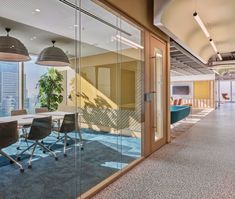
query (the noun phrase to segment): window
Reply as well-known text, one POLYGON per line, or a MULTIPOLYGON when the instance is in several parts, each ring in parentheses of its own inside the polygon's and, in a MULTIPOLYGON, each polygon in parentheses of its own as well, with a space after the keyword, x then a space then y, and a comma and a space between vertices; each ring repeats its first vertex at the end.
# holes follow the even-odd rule
POLYGON ((222 101, 230 101, 231 99, 231 84, 229 80, 222 80, 224 81, 220 81, 220 96, 222 101))
POLYGON ((232 81, 232 90, 231 88, 232 92, 232 100, 234 103, 235 99, 235 81, 232 81))
POLYGON ((27 62, 24 63, 24 108, 26 109, 28 113, 34 113, 35 107, 40 107, 39 99, 38 98, 39 90, 37 87, 37 85, 38 81, 43 74, 47 73, 48 67, 37 65, 36 66, 35 62, 37 58, 36 56, 31 56, 31 61, 27 62))
POLYGON ((10 115, 11 110, 20 108, 19 107, 19 67, 18 63, 6 62, 0 62, 0 116, 6 116, 10 115))

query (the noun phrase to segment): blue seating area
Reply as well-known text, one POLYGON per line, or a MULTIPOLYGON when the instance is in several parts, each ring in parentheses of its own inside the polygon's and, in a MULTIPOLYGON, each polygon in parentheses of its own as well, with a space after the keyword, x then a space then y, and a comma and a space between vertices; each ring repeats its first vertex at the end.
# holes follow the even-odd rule
POLYGON ((190 106, 171 106, 171 124, 173 124, 185 118, 190 114, 191 108, 190 106))

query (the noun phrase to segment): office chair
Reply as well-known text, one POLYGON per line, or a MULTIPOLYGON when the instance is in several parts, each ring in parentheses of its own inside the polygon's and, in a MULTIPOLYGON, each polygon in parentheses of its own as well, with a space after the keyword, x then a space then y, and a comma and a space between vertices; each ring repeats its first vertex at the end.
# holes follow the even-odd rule
POLYGON ((40 141, 50 135, 52 128, 52 117, 50 116, 48 117, 38 118, 34 118, 33 122, 31 126, 30 131, 27 136, 26 138, 31 141, 34 141, 34 143, 30 146, 24 150, 18 155, 17 159, 20 160, 20 156, 31 148, 33 147, 33 149, 28 162, 28 167, 29 169, 32 168, 32 158, 34 154, 35 150, 37 146, 41 147, 41 148, 45 153, 46 151, 48 152, 56 159, 54 160, 58 160, 57 155, 52 151, 40 142, 40 141))
POLYGON ((19 163, 14 159, 10 156, 4 152, 3 153, 2 149, 7 147, 17 142, 18 140, 18 126, 17 121, 11 121, 13 122, 8 122, 0 123, 0 154, 10 160, 11 163, 14 163, 19 166, 21 174, 24 170, 21 164, 19 163))
MULTIPOLYGON (((11 116, 12 116, 27 115, 27 111, 25 109, 22 109, 18 110, 12 110, 11 112, 11 116)), ((22 134, 25 135, 27 134, 27 129, 31 126, 29 125, 23 125, 21 129, 22 130, 22 134)), ((20 150, 21 140, 21 136, 22 138, 21 134, 18 142, 17 150, 20 150)), ((26 138, 25 140, 28 146, 28 144, 26 138)))
POLYGON ((80 146, 82 151, 83 149, 82 138, 80 130, 77 126, 77 120, 78 114, 73 113, 71 114, 65 114, 63 121, 61 126, 57 132, 65 135, 62 136, 54 143, 49 147, 50 149, 58 142, 63 140, 64 144, 64 154, 65 158, 67 156, 66 152, 67 144, 68 146, 67 142, 68 138, 76 142, 76 140, 68 135, 68 133, 76 132, 76 129, 78 129, 79 136, 80 140, 80 146))

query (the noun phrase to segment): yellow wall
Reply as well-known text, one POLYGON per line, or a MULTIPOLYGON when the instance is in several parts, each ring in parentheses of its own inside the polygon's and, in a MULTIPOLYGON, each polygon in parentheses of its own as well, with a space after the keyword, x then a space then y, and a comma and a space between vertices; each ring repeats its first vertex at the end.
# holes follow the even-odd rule
POLYGON ((211 93, 212 93, 211 90, 211 81, 195 81, 194 84, 194 99, 208 99, 212 98, 211 93))
POLYGON ((81 97, 75 97, 75 80, 73 79, 71 80, 72 88, 72 92, 67 94, 71 94, 71 98, 72 99, 68 100, 68 105, 71 106, 75 106, 75 99, 77 99, 77 106, 85 108, 83 107, 102 108, 108 108, 117 109, 118 107, 116 103, 106 96, 95 87, 88 81, 84 78, 77 74, 78 86, 78 92, 80 96, 81 97))
MULTIPOLYGON (((81 76, 77 75, 78 92, 81 94, 81 98, 77 102, 78 107, 96 107, 98 108, 103 106, 107 108, 111 108, 116 109, 119 107, 126 109, 135 109, 136 95, 136 85, 138 61, 128 62, 122 63, 121 67, 116 64, 101 65, 101 66, 92 65, 89 67, 83 67, 81 70, 81 76), (99 69, 105 69, 105 68, 109 70, 109 74, 105 74, 106 77, 99 73, 99 69), (104 88, 98 82, 102 81, 104 88), (105 92, 105 89, 107 89, 111 92, 105 92), (100 104, 101 101, 104 104, 100 104)), ((72 91, 72 100, 67 101, 69 105, 74 105, 75 95, 74 97, 75 81, 73 77, 71 80, 68 80, 73 88, 72 91)), ((68 93, 69 96, 71 93, 68 93)))

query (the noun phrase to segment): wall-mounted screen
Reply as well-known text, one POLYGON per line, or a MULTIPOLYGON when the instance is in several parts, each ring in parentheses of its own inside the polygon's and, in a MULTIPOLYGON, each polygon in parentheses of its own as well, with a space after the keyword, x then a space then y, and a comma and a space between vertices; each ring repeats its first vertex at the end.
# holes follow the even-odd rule
POLYGON ((189 86, 173 86, 172 89, 172 94, 175 95, 189 95, 189 86))

